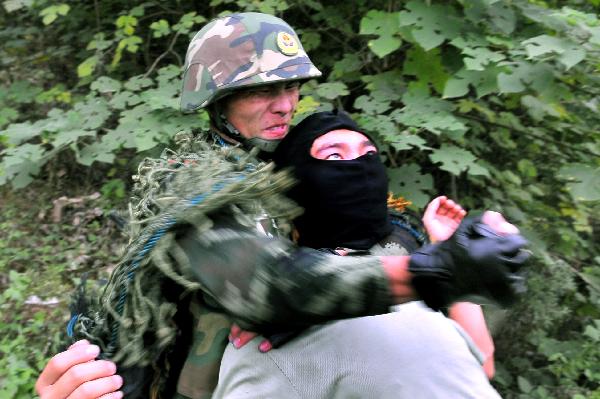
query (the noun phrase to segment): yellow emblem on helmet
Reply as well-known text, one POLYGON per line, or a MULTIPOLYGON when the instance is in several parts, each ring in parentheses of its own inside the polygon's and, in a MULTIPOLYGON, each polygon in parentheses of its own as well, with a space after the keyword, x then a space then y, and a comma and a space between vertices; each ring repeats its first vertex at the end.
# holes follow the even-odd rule
POLYGON ((293 35, 286 32, 279 32, 277 36, 277 46, 280 51, 285 55, 291 56, 297 54, 299 49, 298 42, 293 35))

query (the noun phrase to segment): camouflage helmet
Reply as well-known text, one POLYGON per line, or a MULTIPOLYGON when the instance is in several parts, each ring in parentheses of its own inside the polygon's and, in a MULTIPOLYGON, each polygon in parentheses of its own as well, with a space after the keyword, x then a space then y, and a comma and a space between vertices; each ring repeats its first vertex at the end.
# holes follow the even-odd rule
POLYGON ((279 82, 301 80, 320 76, 321 72, 314 66, 304 50, 294 30, 282 19, 266 14, 250 12, 233 14, 215 19, 202 28, 191 41, 186 54, 181 101, 181 111, 189 112, 205 107, 240 87, 247 87, 279 82))

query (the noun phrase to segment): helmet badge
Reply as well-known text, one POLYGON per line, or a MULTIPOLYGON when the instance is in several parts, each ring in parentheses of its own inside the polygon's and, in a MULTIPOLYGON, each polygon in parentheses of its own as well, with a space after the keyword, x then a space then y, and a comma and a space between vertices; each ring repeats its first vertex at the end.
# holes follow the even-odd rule
POLYGON ((292 56, 297 54, 299 49, 298 42, 293 35, 282 31, 277 34, 277 40, 276 38, 277 46, 281 53, 288 56, 292 56))

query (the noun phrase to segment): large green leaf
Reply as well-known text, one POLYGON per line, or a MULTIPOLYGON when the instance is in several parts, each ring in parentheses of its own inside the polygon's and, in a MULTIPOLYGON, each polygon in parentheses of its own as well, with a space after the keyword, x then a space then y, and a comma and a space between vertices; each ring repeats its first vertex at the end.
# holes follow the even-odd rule
POLYGON ((376 115, 380 114, 389 110, 391 105, 390 101, 382 100, 377 97, 363 95, 358 97, 354 103, 354 108, 361 110, 365 113, 369 115, 376 115))
POLYGON ((454 108, 453 104, 443 100, 429 96, 426 91, 419 88, 413 87, 402 96, 405 107, 392 113, 392 117, 398 122, 404 125, 425 129, 436 134, 445 134, 455 138, 460 138, 467 130, 467 126, 452 113, 454 108))
POLYGON ((528 87, 540 92, 544 92, 556 90, 555 85, 556 85, 553 72, 550 66, 544 63, 533 64, 524 61, 514 63, 514 64, 507 68, 507 72, 501 72, 498 76, 498 86, 501 93, 518 93, 523 91, 528 87))
POLYGON ((393 135, 386 135, 386 141, 388 142, 398 151, 418 149, 419 150, 430 150, 431 148, 424 139, 415 134, 395 134, 393 135))
POLYGON ((559 172, 559 177, 568 180, 567 189, 576 201, 600 201, 600 167, 595 167, 584 164, 570 164, 562 167, 559 172))
POLYGON ((427 193, 433 189, 433 179, 431 175, 427 174, 422 174, 418 165, 414 164, 410 164, 395 168, 388 168, 388 175, 390 182, 389 187, 391 192, 398 196, 402 196, 411 201, 416 207, 421 208, 425 206, 430 201, 430 195, 427 193))
POLYGON ((332 100, 349 94, 347 87, 344 83, 340 82, 330 82, 326 83, 321 83, 316 89, 317 94, 322 97, 326 99, 332 100))
POLYGON ((451 6, 438 4, 427 5, 425 2, 413 0, 407 3, 405 11, 400 12, 399 17, 399 22, 400 26, 407 26, 412 28, 411 33, 416 42, 426 50, 430 50, 440 45, 446 40, 450 40, 454 38, 458 35, 461 24, 458 18, 455 10, 451 6))
POLYGON ((478 175, 489 176, 489 173, 486 168, 479 164, 476 157, 470 151, 451 145, 442 145, 442 147, 433 151, 429 156, 432 162, 441 164, 440 169, 447 171, 455 175, 459 175, 465 171, 472 175, 478 175))
POLYGON ((118 92, 121 88, 121 82, 106 76, 101 76, 92 83, 90 87, 91 89, 100 93, 109 93, 118 92))
POLYGON ((112 145, 107 145, 102 142, 97 142, 86 146, 77 152, 77 161, 81 164, 86 166, 90 166, 96 161, 110 164, 115 160, 115 156, 112 145))
POLYGON ((398 14, 375 10, 371 10, 361 20, 359 33, 365 35, 375 35, 379 37, 369 41, 367 46, 379 57, 383 57, 398 49, 402 42, 397 34, 399 31, 398 18, 398 14))
POLYGON ((416 46, 407 51, 403 67, 403 74, 417 77, 418 81, 431 85, 438 93, 442 92, 445 84, 448 79, 448 74, 443 65, 439 49, 435 49, 428 51, 424 51, 420 46, 416 46))
POLYGON ((461 97, 468 94, 470 87, 474 87, 477 97, 481 97, 496 92, 498 89, 497 82, 500 71, 498 68, 489 67, 482 71, 475 71, 464 69, 462 69, 455 74, 447 81, 443 90, 443 98, 450 98, 461 97))

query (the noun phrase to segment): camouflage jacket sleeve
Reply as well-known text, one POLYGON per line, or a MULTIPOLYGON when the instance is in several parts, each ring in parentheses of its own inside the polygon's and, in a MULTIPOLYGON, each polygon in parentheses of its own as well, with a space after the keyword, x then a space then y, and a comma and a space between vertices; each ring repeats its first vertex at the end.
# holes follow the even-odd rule
POLYGON ((171 249, 172 257, 189 270, 201 285, 206 301, 224 309, 241 327, 267 333, 285 328, 300 328, 330 320, 344 318, 386 313, 392 301, 388 280, 377 257, 344 257, 328 254, 307 248, 298 248, 288 240, 259 234, 252 229, 237 224, 231 216, 217 216, 214 228, 201 232, 191 225, 179 237, 171 249))

